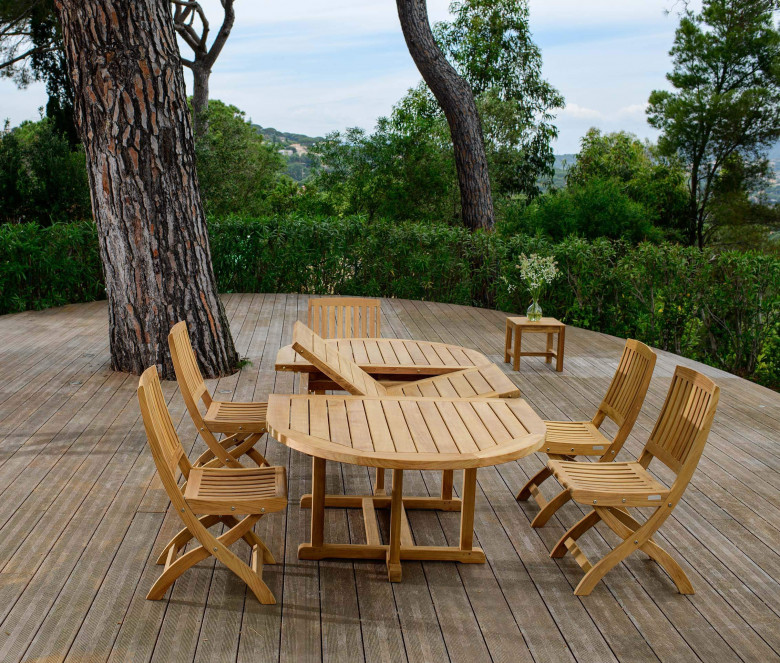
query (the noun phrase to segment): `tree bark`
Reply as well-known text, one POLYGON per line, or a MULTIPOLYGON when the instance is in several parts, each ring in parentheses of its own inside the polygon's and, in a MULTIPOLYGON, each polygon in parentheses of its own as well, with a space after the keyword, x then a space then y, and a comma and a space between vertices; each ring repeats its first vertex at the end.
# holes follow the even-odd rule
POLYGON ((467 81, 461 77, 447 60, 434 39, 427 14, 426 0, 397 0, 398 13, 404 36, 411 55, 420 73, 441 106, 449 124, 453 145, 461 197, 461 205, 464 224, 471 228, 492 228, 494 224, 494 212, 488 168, 480 119, 472 91, 467 81))
POLYGON ((55 0, 62 26, 69 73, 74 89, 77 126, 85 146, 94 217, 97 225, 108 299, 112 368, 137 374, 154 363, 165 378, 173 378, 174 374, 167 343, 168 330, 179 320, 186 320, 202 370, 209 378, 233 372, 238 359, 213 274, 208 237, 195 168, 193 138, 178 50, 168 0, 55 0))
POLYGON ((196 136, 200 137, 204 135, 208 128, 207 116, 205 114, 208 109, 209 91, 209 79, 211 71, 201 63, 196 60, 191 68, 193 76, 193 89, 192 102, 194 130, 196 136))

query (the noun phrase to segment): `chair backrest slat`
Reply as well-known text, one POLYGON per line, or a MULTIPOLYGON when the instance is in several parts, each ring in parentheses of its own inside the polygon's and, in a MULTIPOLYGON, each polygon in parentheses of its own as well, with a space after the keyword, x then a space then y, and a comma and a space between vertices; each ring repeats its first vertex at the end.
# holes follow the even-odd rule
POLYGON ((159 473, 167 492, 171 496, 171 491, 177 491, 177 466, 187 478, 191 467, 174 427, 162 391, 156 367, 152 366, 145 371, 139 380, 138 397, 147 438, 159 473))
POLYGON ((168 337, 170 351, 178 383, 187 408, 194 422, 199 430, 204 427, 203 418, 199 405, 199 401, 203 401, 207 409, 211 402, 211 397, 208 391, 198 365, 197 360, 190 341, 186 323, 182 321, 172 327, 168 337))
POLYGON ((324 338, 378 338, 380 334, 381 303, 379 299, 351 297, 322 297, 309 299, 308 310, 308 327, 324 338))
POLYGON ((647 345, 629 338, 626 343, 616 371, 605 396, 599 407, 599 411, 611 419, 620 427, 627 423, 630 431, 643 402, 653 373, 656 360, 656 355, 647 345))
POLYGON ((297 321, 294 326, 293 335, 293 349, 343 389, 354 395, 375 396, 381 396, 386 395, 387 391, 385 387, 366 372, 350 358, 338 352, 333 343, 328 343, 321 337, 301 322, 297 321))
POLYGON ((689 479, 701 455, 712 423, 719 398, 719 389, 711 379, 691 369, 678 366, 672 379, 668 393, 655 426, 645 447, 641 461, 646 465, 652 456, 657 458, 680 476, 685 475, 689 479))

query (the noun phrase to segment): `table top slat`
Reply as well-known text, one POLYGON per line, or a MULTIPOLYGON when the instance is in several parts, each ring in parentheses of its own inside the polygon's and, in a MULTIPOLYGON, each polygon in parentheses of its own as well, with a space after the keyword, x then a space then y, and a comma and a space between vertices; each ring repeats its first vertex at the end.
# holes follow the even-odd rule
POLYGON ((490 403, 490 407, 508 431, 512 437, 520 437, 528 433, 527 429, 525 428, 520 420, 511 409, 508 404, 509 399, 500 399, 490 403))
POLYGON ((435 402, 431 401, 420 401, 418 405, 421 414, 439 452, 446 453, 459 453, 459 450, 435 402))
POLYGON ((380 452, 395 452, 395 446, 382 405, 382 401, 375 399, 363 401, 374 449, 380 452))
POLYGON ((269 398, 268 431, 280 442, 309 455, 335 461, 396 469, 457 469, 482 467, 520 458, 540 448, 546 435, 546 425, 523 400, 516 399, 417 397, 402 396, 282 395, 272 394, 269 398))
POLYGON ((481 450, 483 450, 495 445, 493 437, 487 429, 478 414, 475 410, 472 403, 467 401, 456 401, 455 406, 477 447, 481 450))
POLYGON ((373 451, 375 447, 372 438, 366 412, 364 408, 364 401, 360 400, 351 400, 346 402, 347 416, 352 444, 352 448, 368 451, 373 451))
POLYGON ((402 411, 399 402, 395 401, 384 401, 382 404, 383 410, 393 441, 396 452, 416 452, 416 447, 402 411))
POLYGON ((342 399, 338 399, 327 397, 328 418, 330 429, 330 439, 337 444, 352 448, 352 438, 350 433, 345 401, 342 399))
POLYGON ((413 401, 405 400, 400 402, 400 406, 412 437, 417 451, 423 453, 437 453, 438 450, 419 407, 419 401, 413 401))

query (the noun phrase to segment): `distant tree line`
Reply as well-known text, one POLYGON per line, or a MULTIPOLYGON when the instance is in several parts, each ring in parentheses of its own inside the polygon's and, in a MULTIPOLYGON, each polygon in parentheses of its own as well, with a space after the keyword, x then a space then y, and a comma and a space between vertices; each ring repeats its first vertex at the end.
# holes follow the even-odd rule
MULTIPOLYGON (((594 128, 582 138, 580 151, 562 179, 554 180, 555 110, 563 106, 563 98, 541 75, 541 53, 529 34, 527 3, 510 0, 459 0, 451 5, 452 20, 432 26, 436 45, 473 92, 480 119, 498 231, 506 235, 518 232, 544 235, 558 240, 568 235, 622 237, 634 242, 666 239, 687 244, 777 250, 778 210, 761 195, 772 175, 765 153, 780 137, 780 37, 772 18, 777 2, 766 0, 708 0, 700 13, 684 10, 672 50, 671 90, 651 93, 648 120, 662 132, 656 145, 624 132, 605 134, 594 128)), ((420 81, 368 132, 357 127, 335 132, 310 145, 306 157, 281 158, 281 133, 252 126, 242 111, 218 100, 200 110, 202 131, 196 136, 196 158, 204 207, 211 216, 303 213, 338 216, 364 214, 369 220, 383 218, 459 225, 465 220, 449 121, 427 84, 420 81)), ((45 57, 29 65, 49 82, 55 93, 46 119, 4 132, 0 141, 0 221, 36 220, 42 223, 89 215, 87 180, 77 167, 84 154, 54 110, 67 106, 70 94, 55 47, 57 26, 45 19, 49 0, 40 0, 36 34, 45 57)), ((194 2, 173 3, 176 30, 203 15, 194 2)))

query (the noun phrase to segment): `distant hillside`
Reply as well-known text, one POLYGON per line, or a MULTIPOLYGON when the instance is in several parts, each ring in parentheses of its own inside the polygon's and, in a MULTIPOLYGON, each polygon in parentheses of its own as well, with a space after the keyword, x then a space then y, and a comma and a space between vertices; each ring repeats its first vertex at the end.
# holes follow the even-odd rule
POLYGON ((554 167, 555 171, 553 179, 553 186, 558 189, 566 187, 566 172, 576 161, 576 154, 560 154, 555 156, 555 162, 554 167))
POLYGON ((303 181, 311 174, 312 166, 312 160, 307 154, 313 144, 324 139, 320 137, 313 137, 302 134, 287 132, 283 132, 271 127, 263 127, 254 123, 253 127, 262 135, 267 143, 278 146, 278 151, 285 159, 287 163, 286 173, 296 181, 303 181))

